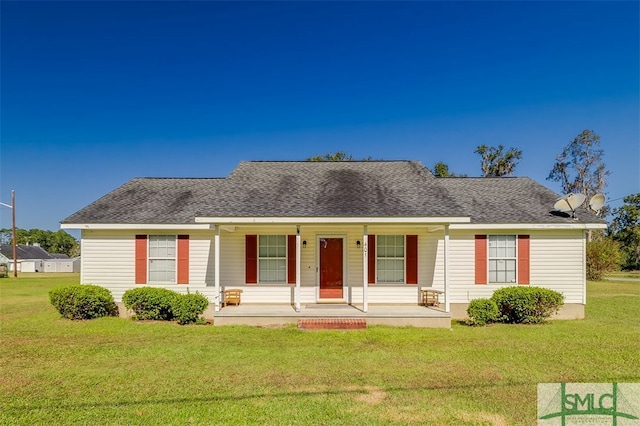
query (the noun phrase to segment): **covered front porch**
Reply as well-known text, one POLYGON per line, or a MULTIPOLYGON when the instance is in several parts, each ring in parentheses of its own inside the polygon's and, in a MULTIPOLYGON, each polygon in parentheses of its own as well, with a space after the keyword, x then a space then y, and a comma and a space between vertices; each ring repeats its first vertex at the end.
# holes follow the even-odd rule
POLYGON ((258 304, 245 304, 226 306, 217 311, 211 309, 205 313, 205 317, 212 319, 214 326, 237 325, 272 326, 298 323, 298 321, 308 319, 362 319, 368 325, 408 326, 426 328, 450 328, 451 322, 451 314, 444 311, 443 307, 436 307, 417 305, 395 305, 369 304, 366 312, 362 305, 336 304, 302 303, 298 311, 294 305, 258 304))
POLYGON ((264 310, 279 312, 278 305, 293 309, 297 316, 315 315, 313 305, 336 299, 352 307, 351 316, 364 316, 373 308, 372 317, 386 316, 389 306, 397 305, 398 318, 413 308, 423 309, 408 316, 424 317, 421 289, 430 288, 440 292, 440 310, 445 313, 450 312, 450 299, 448 290, 449 236, 449 223, 456 221, 451 218, 416 218, 388 221, 379 218, 367 220, 360 219, 306 220, 296 225, 282 219, 266 223, 244 223, 236 218, 227 220, 223 225, 219 218, 195 218, 200 222, 210 221, 215 231, 213 249, 214 279, 207 283, 207 290, 213 290, 211 300, 217 317, 225 318, 229 315, 222 313, 224 300, 222 294, 226 289, 238 288, 243 290, 243 304, 275 307, 264 310), (263 258, 275 245, 280 254, 278 259, 263 258), (277 262, 276 280, 266 274, 275 272, 262 266, 277 262), (262 245, 271 237, 280 244, 262 245), (391 239, 395 239, 395 247, 390 246, 391 239), (383 263, 387 265, 386 271, 381 267, 383 263), (389 255, 395 249, 395 256, 389 255))

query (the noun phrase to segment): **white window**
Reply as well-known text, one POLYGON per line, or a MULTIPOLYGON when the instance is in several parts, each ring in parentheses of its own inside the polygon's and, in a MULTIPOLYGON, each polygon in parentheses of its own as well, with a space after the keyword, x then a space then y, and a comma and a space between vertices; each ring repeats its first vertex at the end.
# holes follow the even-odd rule
POLYGON ((286 235, 260 235, 258 245, 259 283, 286 283, 286 235))
POLYGON ((166 283, 176 283, 176 239, 175 235, 149 235, 149 282, 166 283))
POLYGON ((405 246, 404 235, 378 235, 376 247, 377 273, 377 282, 382 283, 403 283, 405 278, 405 246))
POLYGON ((516 235, 488 235, 489 247, 489 253, 488 257, 489 269, 489 282, 498 283, 516 283, 516 235))

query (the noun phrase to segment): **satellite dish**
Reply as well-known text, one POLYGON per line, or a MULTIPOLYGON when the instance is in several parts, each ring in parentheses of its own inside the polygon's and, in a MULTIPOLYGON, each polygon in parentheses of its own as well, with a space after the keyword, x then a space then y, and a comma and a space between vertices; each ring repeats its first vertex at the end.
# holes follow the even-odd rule
POLYGON ((589 204, 590 208, 596 212, 599 212, 602 207, 604 207, 605 203, 606 200, 604 195, 602 194, 596 194, 590 199, 589 204))
POLYGON ((566 213, 572 211, 572 210, 569 204, 566 199, 563 198, 559 200, 554 204, 554 209, 558 211, 566 213))
POLYGON ((566 213, 571 212, 574 219, 577 219, 575 214, 575 210, 583 204, 586 198, 585 194, 575 193, 571 193, 559 200, 554 204, 554 209, 561 212, 566 213))
POLYGON ((579 207, 583 204, 586 198, 587 197, 583 194, 579 193, 571 193, 566 196, 566 198, 567 202, 573 211, 579 207))

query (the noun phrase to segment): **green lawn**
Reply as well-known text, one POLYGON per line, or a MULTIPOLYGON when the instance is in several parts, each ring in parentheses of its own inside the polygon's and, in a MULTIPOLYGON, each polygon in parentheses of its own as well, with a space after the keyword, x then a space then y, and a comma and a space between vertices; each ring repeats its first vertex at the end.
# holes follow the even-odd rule
POLYGON ((55 285, 78 282, 77 275, 39 275, 0 279, 1 368, 0 383, 0 425, 202 425, 229 424, 282 425, 286 424, 345 425, 433 424, 438 425, 536 425, 536 391, 538 382, 640 382, 640 284, 627 282, 588 283, 587 319, 530 326, 497 325, 480 329, 455 324, 451 330, 379 327, 358 331, 301 331, 292 326, 283 328, 180 326, 168 323, 137 323, 127 319, 109 318, 80 322, 61 319, 48 301, 47 291, 55 285))
POLYGON ((609 279, 610 278, 631 278, 640 279, 640 271, 618 271, 608 274, 609 279))

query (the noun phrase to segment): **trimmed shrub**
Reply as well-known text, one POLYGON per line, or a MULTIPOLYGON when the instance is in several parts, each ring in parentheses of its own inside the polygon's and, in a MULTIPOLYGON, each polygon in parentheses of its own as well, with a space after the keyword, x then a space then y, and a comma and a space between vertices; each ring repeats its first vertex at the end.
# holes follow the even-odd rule
POLYGON ((200 316, 205 310, 208 307, 209 303, 208 299, 203 295, 199 293, 191 294, 180 295, 174 298, 172 302, 172 310, 174 315, 174 319, 180 324, 183 325, 191 323, 204 323, 204 319, 200 318, 200 316))
POLYGON ((122 297, 122 301, 126 308, 135 312, 135 319, 142 320, 172 320, 174 316, 172 309, 173 300, 180 295, 176 292, 165 288, 143 287, 139 287, 131 290, 127 290, 122 297))
POLYGON ((491 299, 485 298, 475 299, 470 302, 467 309, 467 313, 471 320, 471 325, 483 326, 491 322, 495 322, 499 316, 498 308, 495 302, 491 299))
POLYGON ((495 291, 492 297, 498 308, 499 314, 499 320, 506 323, 541 323, 545 321, 563 305, 563 295, 557 292, 546 288, 525 286, 512 286, 499 289, 495 291))
POLYGON ((107 316, 114 316, 118 314, 118 310, 110 291, 103 287, 92 285, 70 285, 55 287, 49 291, 49 298, 51 303, 64 318, 75 320, 90 319, 107 316))

